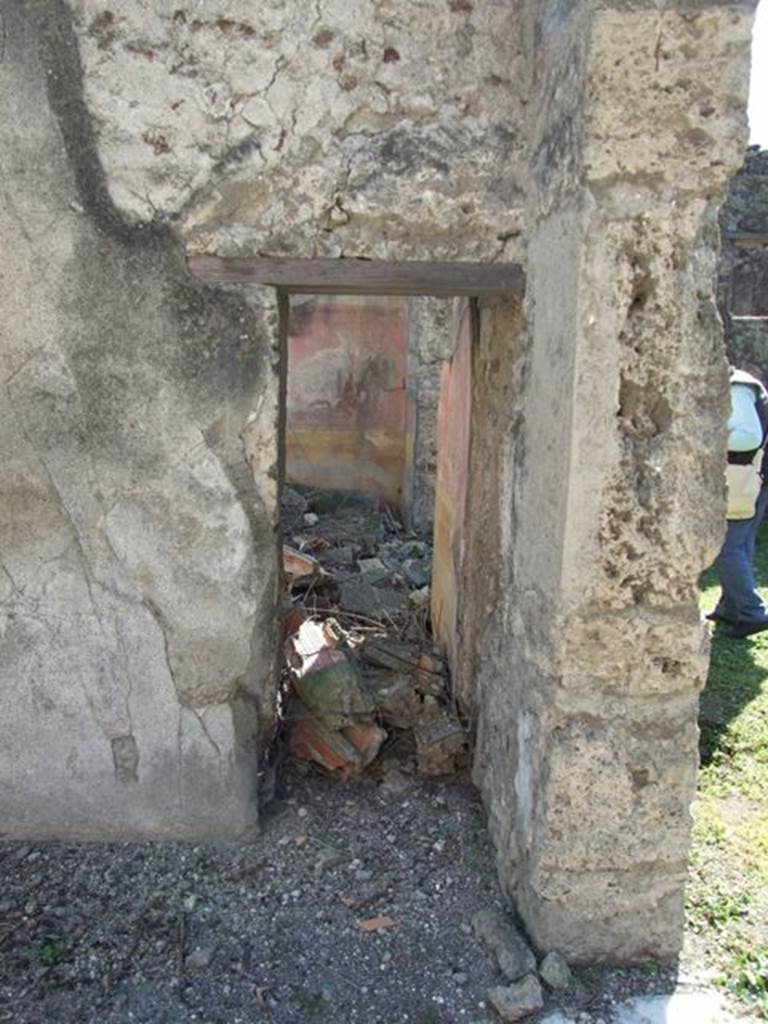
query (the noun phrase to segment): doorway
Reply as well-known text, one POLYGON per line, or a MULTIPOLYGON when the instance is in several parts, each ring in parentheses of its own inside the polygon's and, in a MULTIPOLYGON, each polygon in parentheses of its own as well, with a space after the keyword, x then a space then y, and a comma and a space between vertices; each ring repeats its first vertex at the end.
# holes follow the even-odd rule
POLYGON ((517 265, 404 263, 352 260, 229 259, 190 257, 191 271, 211 281, 275 287, 279 317, 279 503, 283 506, 285 536, 278 530, 283 586, 277 598, 281 663, 280 706, 283 724, 310 722, 312 735, 303 730, 304 755, 343 772, 350 768, 349 757, 338 757, 338 735, 364 725, 353 770, 378 756, 393 736, 408 731, 412 754, 428 774, 442 774, 459 765, 468 745, 452 681, 458 664, 471 664, 460 638, 473 636, 473 629, 461 627, 466 551, 478 541, 465 542, 465 517, 471 483, 473 388, 479 321, 477 302, 510 301, 517 307, 523 291, 523 274, 517 265), (426 528, 417 522, 413 468, 426 460, 415 451, 414 406, 408 390, 413 381, 408 355, 395 353, 379 340, 371 353, 364 342, 327 330, 334 317, 349 325, 363 310, 381 322, 388 301, 403 302, 423 297, 442 299, 452 310, 447 348, 439 367, 436 402, 433 517, 426 528), (331 296, 341 301, 336 313, 317 313, 317 304, 331 296), (318 319, 325 324, 325 341, 308 327, 318 319), (323 407, 331 414, 325 423, 312 418, 323 407), (288 702, 299 700, 302 706, 291 716, 288 702), (316 474, 303 481, 289 477, 300 472, 316 474), (291 339, 295 341, 294 375, 291 370, 291 339), (420 755, 417 729, 426 731, 420 755), (289 410, 305 417, 291 424, 289 410), (327 731, 318 739, 317 721, 327 731), (292 430, 300 443, 291 446, 292 430))
POLYGON ((379 295, 295 295, 287 298, 284 330, 284 405, 280 503, 284 567, 283 622, 285 657, 281 678, 280 731, 290 755, 348 775, 368 768, 431 775, 450 775, 467 764, 466 728, 451 687, 450 657, 453 653, 460 544, 468 469, 472 329, 471 300, 379 295))

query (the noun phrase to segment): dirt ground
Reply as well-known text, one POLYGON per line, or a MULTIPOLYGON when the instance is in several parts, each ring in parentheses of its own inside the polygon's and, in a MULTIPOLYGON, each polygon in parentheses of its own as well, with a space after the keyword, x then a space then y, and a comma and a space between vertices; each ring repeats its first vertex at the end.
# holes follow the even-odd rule
MULTIPOLYGON (((465 777, 431 781, 402 772, 372 773, 343 784, 312 766, 287 762, 260 839, 247 845, 0 843, 0 1020, 23 1024, 101 1024, 197 1021, 207 1024, 362 1022, 369 1024, 478 1024, 496 1019, 485 1001, 489 988, 502 982, 487 949, 473 935, 469 920, 478 909, 503 906, 477 794, 465 777), (379 930, 365 930, 373 918, 381 918, 379 930)), ((611 1006, 631 994, 670 991, 674 972, 650 966, 644 969, 576 971, 573 985, 561 996, 548 995, 547 1011, 566 1007, 580 1022, 608 1020, 611 1006)))

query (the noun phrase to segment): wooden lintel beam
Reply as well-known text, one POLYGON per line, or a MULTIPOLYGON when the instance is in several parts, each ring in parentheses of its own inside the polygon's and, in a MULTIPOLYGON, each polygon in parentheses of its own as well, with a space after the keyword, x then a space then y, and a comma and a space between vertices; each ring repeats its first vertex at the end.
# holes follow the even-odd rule
POLYGON ((342 258, 334 259, 244 258, 192 255, 187 260, 189 271, 206 282, 247 283, 271 286, 291 294, 470 296, 510 294, 522 297, 525 285, 524 273, 520 264, 508 263, 389 261, 342 258))

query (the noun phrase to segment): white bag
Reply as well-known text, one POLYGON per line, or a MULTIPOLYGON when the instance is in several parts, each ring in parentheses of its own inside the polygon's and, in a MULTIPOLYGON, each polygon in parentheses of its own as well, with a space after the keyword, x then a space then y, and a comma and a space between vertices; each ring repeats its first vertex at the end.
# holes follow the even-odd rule
POLYGON ((751 463, 742 465, 729 463, 726 470, 727 492, 727 519, 738 520, 751 519, 755 513, 755 506, 762 484, 760 473, 760 468, 763 452, 759 449, 751 463))

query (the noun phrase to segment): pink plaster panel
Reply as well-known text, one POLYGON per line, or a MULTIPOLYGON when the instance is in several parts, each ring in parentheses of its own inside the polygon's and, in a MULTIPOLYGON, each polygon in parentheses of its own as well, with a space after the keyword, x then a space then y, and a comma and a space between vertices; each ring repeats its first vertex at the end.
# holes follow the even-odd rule
POLYGON ((318 297, 309 301, 293 303, 289 322, 286 445, 286 476, 291 481, 329 488, 352 489, 373 494, 400 508, 402 502, 406 467, 406 371, 408 316, 407 303, 399 298, 318 297))
POLYGON ((463 552, 464 529, 469 463, 471 407, 472 316, 467 303, 459 321, 456 346, 452 358, 442 369, 440 400, 438 414, 438 458, 435 511, 432 598, 432 619, 435 635, 445 648, 453 669, 456 653, 456 631, 463 552))

